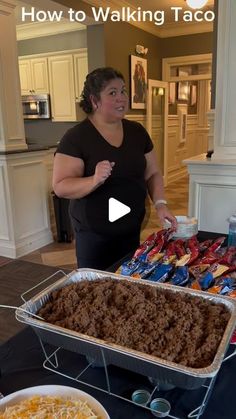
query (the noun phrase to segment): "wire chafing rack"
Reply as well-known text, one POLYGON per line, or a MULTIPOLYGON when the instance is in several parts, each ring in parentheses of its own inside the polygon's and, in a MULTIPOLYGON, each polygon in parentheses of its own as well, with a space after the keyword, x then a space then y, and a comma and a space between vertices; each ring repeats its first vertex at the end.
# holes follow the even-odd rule
MULTIPOLYGON (((96 366, 96 360, 87 359, 84 366, 73 375, 68 367, 64 364, 63 356, 64 348, 62 347, 53 348, 48 349, 40 336, 38 336, 41 347, 45 357, 45 361, 42 363, 44 368, 52 372, 81 384, 100 391, 137 406, 141 409, 148 411, 156 416, 155 412, 148 406, 152 400, 159 391, 159 384, 151 386, 150 394, 148 402, 144 405, 135 402, 129 397, 125 397, 115 392, 112 387, 112 377, 109 371, 108 362, 106 358, 106 354, 103 347, 99 348, 102 361, 97 369, 93 367, 96 366), (104 373, 104 387, 92 384, 91 380, 86 379, 86 375, 89 370, 92 371, 93 378, 102 370, 104 373)), ((210 397, 213 391, 215 382, 219 372, 213 376, 209 378, 197 389, 194 391, 199 391, 199 401, 195 408, 190 411, 186 416, 176 416, 171 412, 164 416, 159 416, 174 419, 199 419, 204 412, 210 397)), ((25 299, 26 295, 30 293, 43 284, 50 280, 56 275, 61 273, 68 278, 68 276, 64 271, 60 270, 47 278, 21 295, 22 300, 27 304, 30 302, 25 299)), ((236 355, 236 344, 231 344, 231 353, 223 359, 222 364, 236 355)), ((171 405, 171 395, 168 400, 171 405)), ((175 411, 173 405, 171 411, 175 411)), ((31 307, 29 305, 29 311, 31 311, 31 307)), ((96 380, 92 379, 94 383, 96 380)))
MULTIPOLYGON (((83 380, 83 376, 85 376, 89 368, 93 368, 93 374, 96 374, 96 369, 93 367, 95 362, 88 362, 84 368, 73 376, 68 370, 68 372, 64 369, 63 362, 60 362, 60 353, 64 349, 59 347, 50 353, 49 354, 40 336, 39 339, 45 358, 43 365, 44 368, 52 372, 74 381, 105 393, 118 398, 126 402, 128 402, 140 407, 142 409, 152 412, 152 409, 146 405, 141 405, 131 400, 131 398, 124 397, 112 391, 111 380, 107 365, 106 359, 103 348, 100 348, 103 361, 103 365, 98 366, 103 368, 105 376, 106 388, 99 387, 94 385, 90 382, 83 380)), ((204 412, 213 390, 217 376, 216 374, 213 378, 209 379, 207 384, 203 384, 200 388, 204 390, 204 394, 199 405, 190 412, 186 417, 190 419, 199 419, 204 412)), ((151 390, 149 399, 147 404, 149 404, 159 390, 159 386, 157 385, 151 390)), ((235 347, 231 354, 224 358, 223 362, 224 362, 236 355, 236 344, 235 347)), ((185 419, 185 417, 169 414, 165 417, 172 419, 185 419)), ((171 405, 171 398, 168 399, 171 405)), ((188 391, 187 389, 182 391, 188 391)))

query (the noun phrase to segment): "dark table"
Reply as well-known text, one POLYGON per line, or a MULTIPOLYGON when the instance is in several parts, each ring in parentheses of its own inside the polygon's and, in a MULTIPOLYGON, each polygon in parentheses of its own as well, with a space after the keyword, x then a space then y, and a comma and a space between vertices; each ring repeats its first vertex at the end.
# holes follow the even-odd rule
MULTIPOLYGON (((130 403, 109 395, 56 374, 43 368, 42 364, 44 360, 44 356, 38 339, 31 327, 27 327, 0 347, 0 368, 1 372, 0 383, 0 391, 5 395, 24 388, 33 386, 53 384, 70 386, 78 388, 90 394, 98 400, 105 408, 112 419, 147 419, 153 417, 151 413, 130 403)), ((217 378, 216 383, 202 419, 234 419, 236 416, 236 400, 235 395, 236 373, 236 356, 223 363, 217 378)), ((109 373, 112 386, 111 391, 128 399, 132 392, 138 388, 142 388, 152 390, 153 388, 146 377, 113 366, 109 366, 109 373)), ((200 402, 202 390, 182 390, 177 388, 166 392, 157 392, 154 397, 165 397, 171 404, 173 408, 171 414, 179 415, 182 418, 186 418, 188 413, 200 402)), ((62 356, 66 367, 71 369, 72 374, 76 375, 77 372, 87 364, 86 360, 83 356, 67 351, 63 351, 62 356)), ((86 379, 95 386, 105 386, 104 368, 89 368, 86 379)))
MULTIPOLYGON (((154 417, 151 412, 133 404, 65 377, 61 376, 43 368, 44 355, 37 336, 30 327, 26 327, 0 347, 0 391, 5 395, 27 387, 52 384, 72 386, 80 389, 92 395, 104 406, 112 419, 146 419, 154 417)), ((200 418, 204 419, 236 419, 236 399, 235 395, 236 375, 236 356, 232 358, 223 363, 217 377, 213 391, 204 413, 200 418)), ((111 385, 111 391, 116 394, 129 399, 133 391, 140 388, 152 391, 153 387, 147 377, 110 365, 108 369, 111 385)), ((201 404, 202 396, 202 388, 195 390, 184 390, 176 388, 165 392, 161 391, 155 392, 154 397, 165 397, 172 405, 171 415, 186 419, 189 412, 201 404)), ((60 356, 67 370, 71 371, 71 375, 75 376, 88 364, 85 357, 63 349, 60 356)), ((96 367, 89 369, 82 381, 87 381, 95 386, 106 389, 104 369, 96 367)), ((53 348, 46 344, 46 349, 51 352, 53 348)), ((232 344, 229 352, 234 349, 232 344)), ((206 233, 206 239, 210 235, 206 233)))

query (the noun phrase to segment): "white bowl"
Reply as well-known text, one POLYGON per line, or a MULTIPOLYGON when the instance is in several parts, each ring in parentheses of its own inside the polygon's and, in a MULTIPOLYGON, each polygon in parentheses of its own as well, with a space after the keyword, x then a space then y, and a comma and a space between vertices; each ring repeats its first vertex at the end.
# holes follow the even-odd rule
MULTIPOLYGON (((183 216, 176 216, 177 221, 178 225, 177 224, 177 229, 173 234, 173 238, 183 238, 181 239, 189 238, 197 234, 198 232, 198 223, 197 219, 193 217, 183 216)), ((170 222, 167 219, 164 224, 164 228, 170 228, 171 226, 170 222)))
POLYGON ((36 395, 43 396, 51 396, 69 398, 75 400, 79 400, 87 402, 91 408, 99 417, 99 419, 110 419, 109 415, 103 407, 95 398, 88 394, 82 391, 72 387, 67 386, 53 385, 42 385, 23 389, 19 391, 12 393, 0 400, 0 410, 1 414, 7 406, 8 407, 18 403, 21 401, 36 395))

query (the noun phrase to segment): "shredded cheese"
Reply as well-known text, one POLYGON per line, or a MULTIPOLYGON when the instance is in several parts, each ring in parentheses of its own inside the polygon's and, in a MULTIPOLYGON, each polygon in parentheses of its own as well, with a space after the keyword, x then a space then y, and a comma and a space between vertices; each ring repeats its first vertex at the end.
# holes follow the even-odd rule
POLYGON ((0 419, 100 419, 92 410, 87 403, 80 400, 75 400, 67 399, 59 397, 43 396, 34 396, 24 400, 14 405, 7 407, 3 413, 0 412, 0 419))

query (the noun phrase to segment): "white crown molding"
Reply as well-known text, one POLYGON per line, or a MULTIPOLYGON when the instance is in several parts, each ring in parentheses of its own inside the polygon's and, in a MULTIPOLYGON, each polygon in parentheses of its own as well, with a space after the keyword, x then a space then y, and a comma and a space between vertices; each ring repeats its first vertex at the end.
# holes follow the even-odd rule
POLYGON ((77 22, 70 22, 66 19, 59 22, 54 23, 47 21, 49 22, 37 22, 29 23, 18 25, 16 27, 17 36, 17 40, 32 39, 32 38, 41 37, 74 31, 85 30, 86 26, 81 24, 77 22))
POLYGON ((171 24, 167 24, 161 29, 159 37, 163 38, 179 36, 189 35, 202 33, 211 32, 213 31, 213 24, 211 23, 204 22, 200 24, 194 23, 185 23, 171 24))
POLYGON ((199 24, 195 23, 191 23, 185 24, 187 23, 169 24, 163 25, 162 30, 156 26, 151 22, 129 22, 129 24, 154 35, 160 38, 174 37, 179 36, 190 35, 209 32, 213 31, 213 23, 203 23, 199 24))
MULTIPOLYGON (((129 24, 152 34, 161 38, 180 36, 194 34, 209 32, 213 32, 213 23, 204 22, 200 23, 181 22, 175 23, 171 23, 160 26, 155 25, 153 22, 133 22, 132 20, 129 24)), ((135 9, 132 4, 124 0, 109 0, 109 7, 113 10, 118 10, 123 7, 129 7, 133 12, 135 9)), ((92 6, 99 7, 108 8, 107 1, 103 0, 82 0, 86 3, 92 6)))
POLYGON ((77 49, 71 49, 56 51, 44 53, 35 54, 27 55, 23 55, 18 57, 20 61, 21 60, 37 58, 48 57, 52 56, 59 56, 65 54, 86 54, 87 52, 87 48, 81 48, 77 49))

